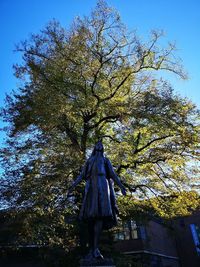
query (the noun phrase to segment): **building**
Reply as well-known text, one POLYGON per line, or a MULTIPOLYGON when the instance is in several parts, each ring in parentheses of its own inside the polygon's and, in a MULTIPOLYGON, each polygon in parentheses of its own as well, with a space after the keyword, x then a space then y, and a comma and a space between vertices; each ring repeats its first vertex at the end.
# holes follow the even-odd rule
POLYGON ((180 264, 181 267, 199 267, 200 265, 200 210, 195 212, 190 216, 179 218, 174 221, 174 229, 176 236, 177 248, 177 252, 179 256, 180 264))
POLYGON ((164 223, 159 219, 152 219, 142 224, 137 224, 133 221, 121 225, 114 235, 115 243, 115 249, 129 256, 129 258, 134 262, 140 263, 142 267, 150 266, 151 267, 200 267, 200 211, 197 211, 189 216, 178 218, 168 223, 169 224, 164 223))

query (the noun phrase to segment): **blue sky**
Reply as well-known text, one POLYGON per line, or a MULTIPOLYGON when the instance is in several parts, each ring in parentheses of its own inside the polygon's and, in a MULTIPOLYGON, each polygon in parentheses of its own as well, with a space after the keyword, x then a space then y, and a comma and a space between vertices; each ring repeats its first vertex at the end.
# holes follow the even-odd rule
MULTIPOLYGON (((123 22, 127 25, 129 29, 137 29, 139 36, 146 38, 151 29, 163 29, 166 34, 166 40, 175 41, 178 49, 177 55, 181 57, 185 68, 189 74, 189 80, 183 81, 172 75, 168 76, 177 93, 182 96, 190 98, 200 108, 200 91, 199 87, 200 83, 200 0, 157 0, 107 0, 108 4, 116 8, 119 12, 123 22)), ((91 9, 95 7, 96 0, 34 0, 30 1, 24 0, 0 0, 0 34, 1 38, 0 47, 0 106, 4 105, 5 93, 8 93, 19 85, 19 82, 14 78, 13 73, 12 65, 20 61, 20 55, 13 52, 16 44, 29 37, 30 33, 37 33, 41 29, 53 18, 59 20, 63 26, 69 26, 75 16, 80 15, 80 16, 89 14, 91 9)), ((0 132, 0 144, 5 136, 0 132)), ((0 123, 0 127, 2 127, 3 123, 0 123)))

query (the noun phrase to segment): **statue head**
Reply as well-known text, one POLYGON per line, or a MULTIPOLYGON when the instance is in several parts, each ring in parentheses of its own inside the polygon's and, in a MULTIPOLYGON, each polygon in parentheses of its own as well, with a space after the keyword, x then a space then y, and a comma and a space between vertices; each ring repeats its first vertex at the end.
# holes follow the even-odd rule
POLYGON ((95 145, 94 150, 100 152, 104 152, 104 148, 102 142, 99 140, 95 145))
POLYGON ((99 140, 95 145, 91 156, 95 156, 98 152, 98 154, 103 154, 104 152, 104 148, 102 142, 99 140))

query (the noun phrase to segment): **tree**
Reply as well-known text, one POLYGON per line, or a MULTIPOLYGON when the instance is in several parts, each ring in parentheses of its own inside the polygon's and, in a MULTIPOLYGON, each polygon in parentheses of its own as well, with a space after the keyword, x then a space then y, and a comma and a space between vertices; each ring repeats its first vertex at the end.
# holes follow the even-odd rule
MULTIPOLYGON (((170 43, 164 48, 159 44, 163 32, 152 31, 149 41, 144 42, 138 38, 135 32, 128 32, 125 26, 121 22, 119 14, 103 1, 99 1, 95 10, 88 17, 78 18, 74 21, 70 29, 66 30, 56 21, 52 21, 38 34, 32 34, 30 39, 22 42, 18 45, 16 50, 22 53, 23 62, 14 66, 16 77, 21 80, 21 87, 10 96, 6 96, 6 104, 1 113, 4 121, 10 123, 7 128, 8 136, 6 145, 1 151, 4 172, 1 179, 1 199, 8 200, 11 207, 32 209, 37 216, 53 216, 56 223, 47 225, 56 234, 55 226, 57 221, 61 220, 64 226, 64 216, 77 214, 81 191, 79 187, 75 194, 74 204, 66 199, 67 190, 98 138, 102 138, 104 143, 106 152, 113 162, 125 185, 140 198, 154 194, 162 194, 176 190, 189 189, 198 184, 197 172, 199 151, 198 142, 199 138, 198 111, 193 103, 174 94, 171 85, 158 76, 155 72, 168 71, 182 78, 187 78, 180 61, 175 55, 175 46, 170 43)), ((37 230, 36 237, 41 232, 37 230)))
POLYGON ((162 218, 163 222, 170 223, 176 218, 184 217, 190 215, 194 212, 200 208, 200 198, 199 194, 195 191, 186 191, 178 192, 174 191, 169 195, 163 196, 161 195, 157 197, 153 197, 149 199, 141 200, 132 196, 127 197, 124 201, 121 197, 118 199, 119 207, 124 206, 121 209, 121 218, 126 221, 129 219, 136 218, 140 223, 148 221, 153 218, 162 218))

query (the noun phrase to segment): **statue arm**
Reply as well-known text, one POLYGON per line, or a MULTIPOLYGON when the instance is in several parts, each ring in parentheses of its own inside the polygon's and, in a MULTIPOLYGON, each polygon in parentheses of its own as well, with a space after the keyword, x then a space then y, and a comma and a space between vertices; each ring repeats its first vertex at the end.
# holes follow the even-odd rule
POLYGON ((76 179, 73 183, 70 188, 70 191, 72 191, 81 181, 83 179, 82 172, 81 173, 76 179))
POLYGON ((117 185, 119 186, 121 190, 123 195, 126 195, 126 191, 124 186, 121 182, 119 178, 115 172, 109 159, 106 158, 106 161, 108 173, 109 178, 112 178, 117 185))
POLYGON ((85 175, 85 173, 86 165, 85 165, 82 170, 81 172, 72 184, 69 189, 69 192, 72 192, 77 185, 84 179, 85 175))

